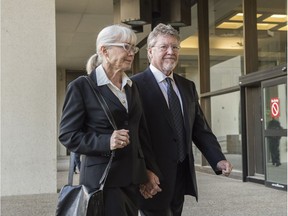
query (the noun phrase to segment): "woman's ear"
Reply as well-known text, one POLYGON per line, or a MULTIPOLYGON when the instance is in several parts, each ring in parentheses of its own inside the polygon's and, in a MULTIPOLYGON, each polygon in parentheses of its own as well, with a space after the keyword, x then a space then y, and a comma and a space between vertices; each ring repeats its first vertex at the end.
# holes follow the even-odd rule
POLYGON ((100 49, 102 53, 103 57, 103 63, 109 63, 110 61, 109 57, 109 53, 107 47, 103 46, 100 48, 100 49))
POLYGON ((106 57, 108 50, 107 52, 107 48, 104 46, 103 45, 100 49, 104 56, 105 55, 106 57))

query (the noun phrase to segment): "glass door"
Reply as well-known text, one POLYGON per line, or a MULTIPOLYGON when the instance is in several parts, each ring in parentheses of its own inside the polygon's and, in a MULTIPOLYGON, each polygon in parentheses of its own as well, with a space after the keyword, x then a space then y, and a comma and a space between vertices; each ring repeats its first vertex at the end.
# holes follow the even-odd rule
POLYGON ((287 190, 287 78, 286 76, 263 82, 262 81, 263 107, 263 119, 262 117, 263 125, 263 131, 265 167, 265 184, 270 187, 276 188, 278 189, 287 190))

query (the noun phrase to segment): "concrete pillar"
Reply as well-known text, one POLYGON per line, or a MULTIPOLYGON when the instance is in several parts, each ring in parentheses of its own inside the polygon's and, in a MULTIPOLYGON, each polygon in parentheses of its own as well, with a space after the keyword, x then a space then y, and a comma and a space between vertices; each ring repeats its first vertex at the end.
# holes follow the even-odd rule
POLYGON ((56 52, 55 29, 55 1, 45 0, 1 0, 1 196, 30 194, 55 193, 57 188, 56 151, 57 134, 56 127, 56 52))
MULTIPOLYGON (((60 124, 60 122, 62 114, 63 105, 65 97, 66 91, 66 74, 65 69, 58 68, 57 71, 57 126, 61 125, 60 124)), ((67 149, 63 146, 57 138, 58 145, 57 143, 57 156, 66 156, 67 152, 67 149)), ((57 131, 59 131, 59 127, 58 126, 57 129, 57 131)))

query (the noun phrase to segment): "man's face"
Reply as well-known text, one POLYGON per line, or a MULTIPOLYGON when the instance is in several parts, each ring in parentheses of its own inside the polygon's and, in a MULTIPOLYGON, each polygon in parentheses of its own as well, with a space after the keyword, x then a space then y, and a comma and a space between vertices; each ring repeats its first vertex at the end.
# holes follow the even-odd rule
POLYGON ((166 75, 169 75, 173 70, 176 66, 178 62, 179 52, 179 42, 175 37, 168 35, 159 35, 154 46, 148 49, 148 54, 150 58, 150 63, 166 75))

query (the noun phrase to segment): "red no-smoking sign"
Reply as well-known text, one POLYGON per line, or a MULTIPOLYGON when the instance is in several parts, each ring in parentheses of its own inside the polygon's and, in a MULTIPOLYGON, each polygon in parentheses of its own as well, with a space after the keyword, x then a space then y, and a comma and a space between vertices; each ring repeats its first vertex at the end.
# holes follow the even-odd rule
POLYGON ((280 103, 279 98, 271 98, 270 103, 271 117, 274 118, 278 118, 280 115, 280 103))

